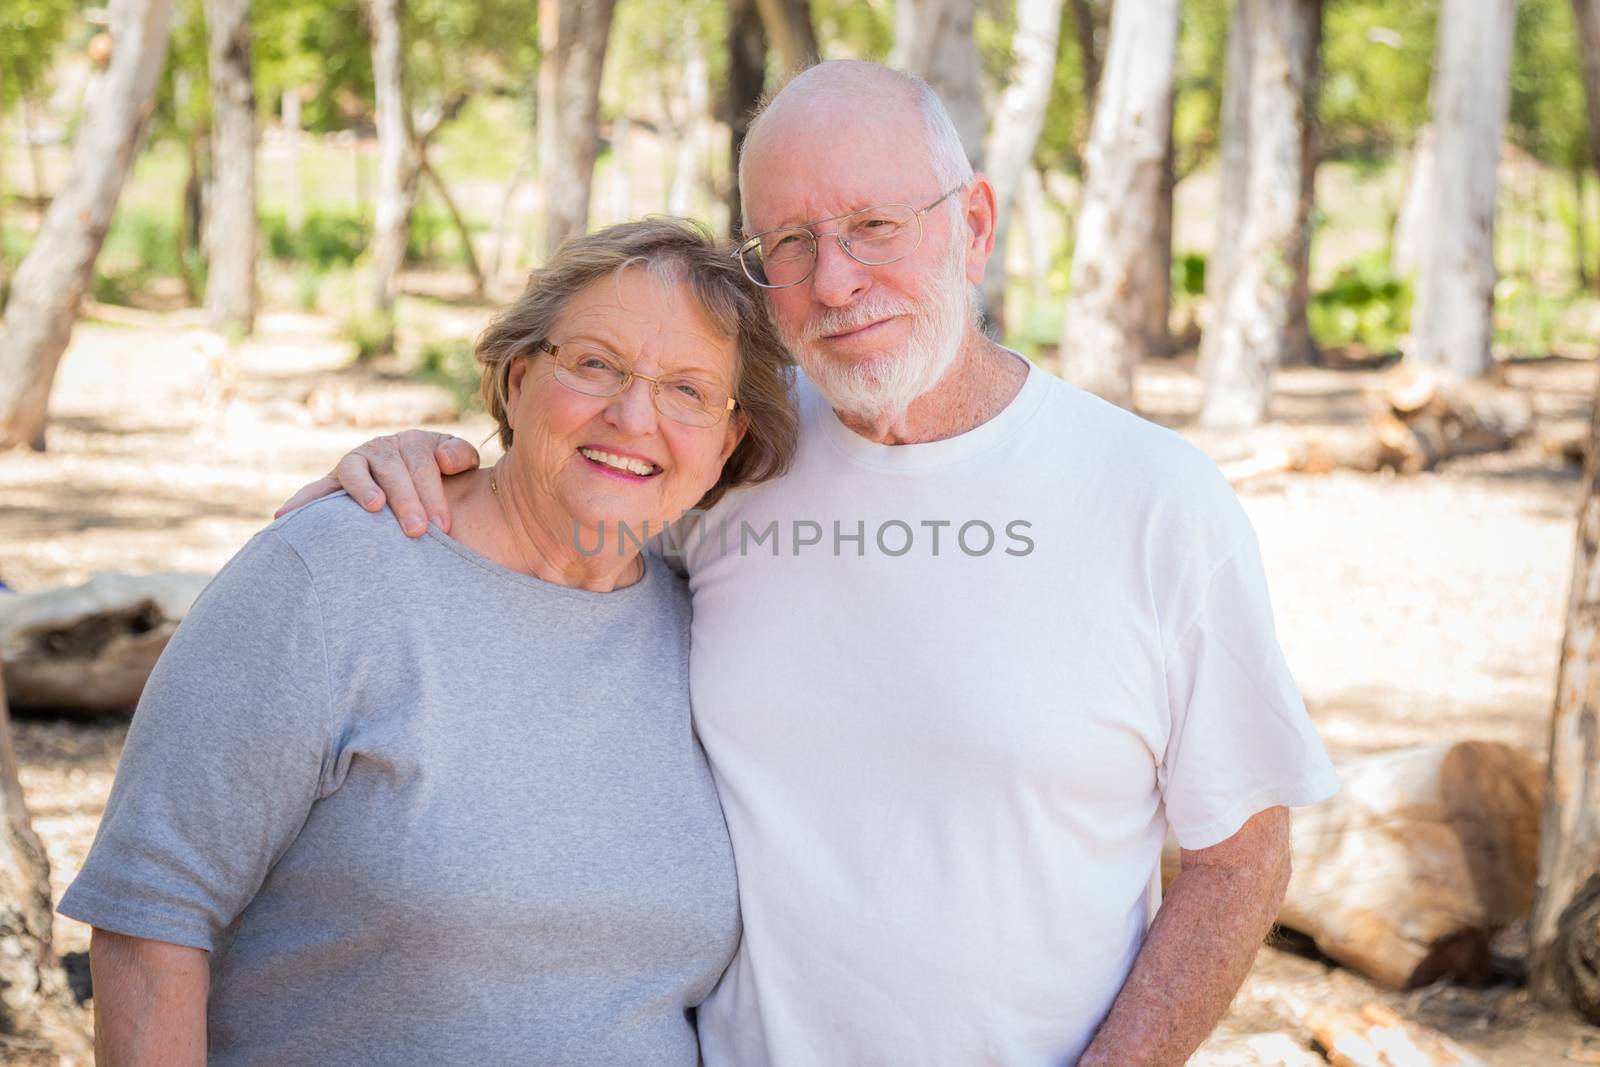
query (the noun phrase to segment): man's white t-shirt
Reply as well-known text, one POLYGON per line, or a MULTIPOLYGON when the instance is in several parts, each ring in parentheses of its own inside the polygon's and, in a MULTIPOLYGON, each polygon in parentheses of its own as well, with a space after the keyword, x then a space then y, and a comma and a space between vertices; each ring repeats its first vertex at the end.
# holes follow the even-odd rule
POLYGON ((1183 848, 1214 846, 1267 806, 1312 804, 1336 791, 1337 781, 1278 648, 1255 537, 1230 487, 1208 458, 1176 436, 1035 369, 1000 416, 951 440, 889 448, 849 432, 810 385, 801 381, 802 442, 791 474, 729 495, 683 540, 694 603, 691 686, 697 730, 712 764, 736 857, 744 930, 742 948, 698 1016, 708 1066, 1069 1064, 1081 1053, 1124 982, 1153 913, 1160 850, 1169 825, 1183 848))

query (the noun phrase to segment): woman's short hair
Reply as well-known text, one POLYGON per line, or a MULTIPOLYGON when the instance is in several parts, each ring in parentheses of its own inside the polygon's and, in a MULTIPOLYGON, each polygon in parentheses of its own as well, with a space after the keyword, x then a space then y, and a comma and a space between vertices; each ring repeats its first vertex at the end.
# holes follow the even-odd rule
POLYGON ((569 300, 594 281, 637 267, 648 270, 664 281, 687 283, 708 323, 737 343, 733 417, 744 420, 745 432, 714 486, 696 506, 706 509, 732 487, 768 480, 786 471, 795 453, 799 419, 792 400, 793 362, 776 333, 760 291, 745 276, 736 259, 699 224, 678 218, 653 217, 614 225, 565 240, 543 266, 532 272, 523 294, 496 317, 478 338, 475 354, 482 367, 482 395, 488 413, 497 421, 501 446, 511 448, 513 434, 506 413, 509 373, 518 358, 537 358, 569 300))

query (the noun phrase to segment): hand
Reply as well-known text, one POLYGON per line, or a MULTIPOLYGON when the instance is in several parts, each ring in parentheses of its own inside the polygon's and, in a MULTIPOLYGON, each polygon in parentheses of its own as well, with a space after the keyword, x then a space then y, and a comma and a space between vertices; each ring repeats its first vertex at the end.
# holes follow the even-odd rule
POLYGON ((343 457, 332 473, 300 489, 273 515, 276 519, 314 500, 343 489, 367 511, 376 512, 388 503, 407 536, 419 537, 431 521, 448 533, 451 520, 442 485, 442 476, 460 473, 480 466, 477 450, 465 440, 445 434, 415 429, 371 439, 343 457))

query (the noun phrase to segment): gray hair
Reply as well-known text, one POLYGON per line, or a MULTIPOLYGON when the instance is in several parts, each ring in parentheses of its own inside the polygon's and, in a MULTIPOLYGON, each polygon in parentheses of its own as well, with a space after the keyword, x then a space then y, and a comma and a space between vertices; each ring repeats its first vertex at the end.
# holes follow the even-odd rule
MULTIPOLYGON (((881 93, 886 83, 904 92, 923 119, 933 174, 942 193, 973 179, 974 171, 955 125, 943 103, 925 80, 908 72, 866 61, 839 60, 818 64, 797 73, 775 93, 763 97, 755 110, 746 135, 745 146, 755 137, 773 105, 793 86, 800 92, 809 88, 812 81, 822 81, 826 87, 860 94, 881 93)), ((738 171, 741 198, 747 201, 746 168, 747 153, 741 148, 738 171)), ((953 214, 960 214, 960 199, 953 198, 946 207, 953 214)))

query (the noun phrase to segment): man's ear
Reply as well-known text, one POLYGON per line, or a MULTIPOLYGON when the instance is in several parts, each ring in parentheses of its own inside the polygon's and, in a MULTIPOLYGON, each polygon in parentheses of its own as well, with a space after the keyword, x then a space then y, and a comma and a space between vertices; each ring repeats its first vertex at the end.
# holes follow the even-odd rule
POLYGON ((966 263, 966 278, 970 285, 982 284, 988 262, 994 251, 996 237, 997 205, 994 188, 981 173, 975 175, 968 189, 962 195, 963 212, 962 221, 967 228, 966 263))

